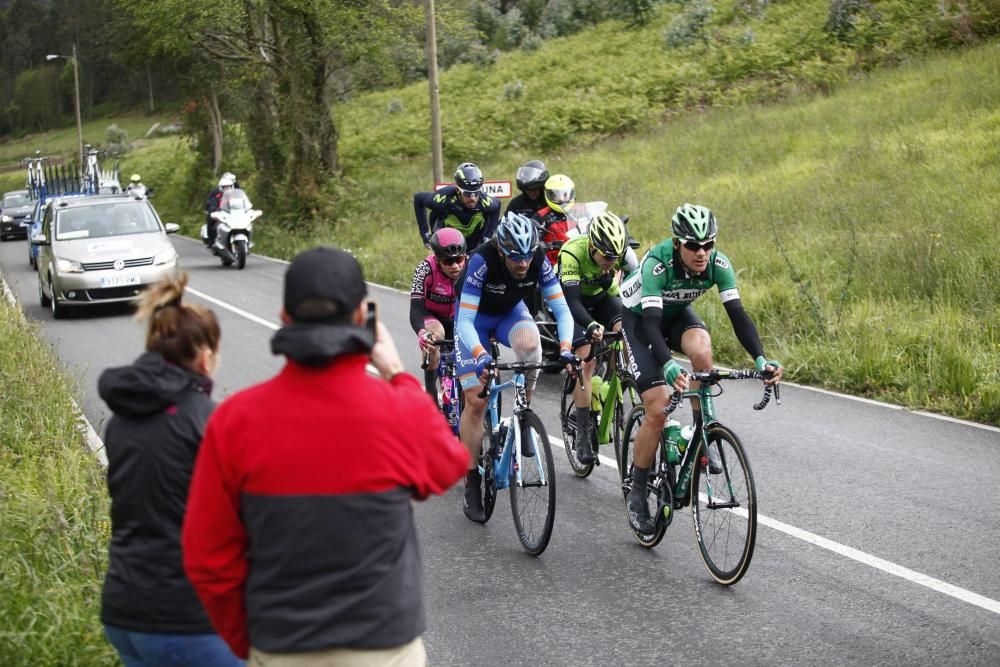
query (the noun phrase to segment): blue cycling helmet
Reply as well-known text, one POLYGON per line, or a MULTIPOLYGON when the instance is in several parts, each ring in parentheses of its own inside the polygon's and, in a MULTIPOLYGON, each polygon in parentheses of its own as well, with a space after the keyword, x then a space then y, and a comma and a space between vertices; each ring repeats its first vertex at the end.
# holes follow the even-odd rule
POLYGON ((513 211, 508 211, 501 220, 496 233, 495 241, 498 248, 504 255, 516 254, 521 255, 533 254, 540 244, 537 230, 533 222, 525 216, 513 211))

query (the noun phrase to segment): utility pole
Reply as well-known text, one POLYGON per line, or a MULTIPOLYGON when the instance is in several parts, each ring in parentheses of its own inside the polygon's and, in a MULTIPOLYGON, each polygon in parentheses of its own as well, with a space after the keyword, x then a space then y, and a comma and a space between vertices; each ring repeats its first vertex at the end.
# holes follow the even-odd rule
POLYGON ((81 168, 83 164, 83 150, 82 127, 80 101, 80 91, 78 69, 78 60, 76 43, 74 41, 73 48, 73 54, 72 59, 74 71, 75 94, 74 98, 75 102, 75 110, 78 134, 78 152, 81 168))
POLYGON ((426 0, 426 53, 428 65, 428 73, 431 125, 431 137, 433 161, 433 178, 435 184, 443 181, 443 165, 438 76, 435 17, 434 0, 426 0))

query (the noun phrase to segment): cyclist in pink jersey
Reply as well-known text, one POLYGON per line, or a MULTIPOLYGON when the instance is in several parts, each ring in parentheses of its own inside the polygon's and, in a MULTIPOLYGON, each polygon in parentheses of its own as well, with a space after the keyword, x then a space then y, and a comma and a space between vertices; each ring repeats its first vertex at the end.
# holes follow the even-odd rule
POLYGON ((465 238, 457 229, 444 227, 433 233, 429 239, 429 245, 432 251, 415 269, 411 290, 410 323, 417 335, 419 348, 429 353, 429 363, 424 375, 426 391, 436 400, 437 395, 436 380, 436 371, 439 361, 439 349, 432 344, 435 340, 452 338, 457 295, 456 282, 464 267, 467 253, 465 238))

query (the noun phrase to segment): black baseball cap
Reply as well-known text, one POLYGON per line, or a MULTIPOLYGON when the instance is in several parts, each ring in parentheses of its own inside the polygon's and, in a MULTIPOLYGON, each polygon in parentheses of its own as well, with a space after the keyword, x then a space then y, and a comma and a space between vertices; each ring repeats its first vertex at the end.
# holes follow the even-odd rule
POLYGON ((321 246, 304 251, 293 259, 285 275, 284 290, 284 309, 294 321, 332 321, 341 320, 353 312, 366 296, 367 291, 361 266, 353 255, 337 248, 321 246), (335 308, 316 309, 315 305, 324 302, 334 304, 335 308), (303 309, 303 304, 309 305, 303 309))

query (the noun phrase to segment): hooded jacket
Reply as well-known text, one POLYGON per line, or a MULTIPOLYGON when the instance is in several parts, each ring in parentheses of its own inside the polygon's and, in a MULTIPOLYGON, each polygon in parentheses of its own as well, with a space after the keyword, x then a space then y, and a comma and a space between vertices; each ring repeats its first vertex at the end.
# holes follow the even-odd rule
POLYGON ((104 440, 109 463, 107 473, 111 505, 112 532, 108 570, 103 586, 101 619, 105 624, 127 630, 157 634, 200 634, 214 632, 207 616, 185 574, 182 565, 180 534, 193 467, 205 424, 215 405, 210 397, 211 381, 203 376, 166 362, 160 353, 148 352, 141 355, 132 365, 104 370, 98 381, 99 394, 114 414, 107 424, 104 440))
POLYGON ((185 568, 220 634, 238 657, 247 657, 251 646, 272 653, 298 653, 339 647, 378 649, 404 645, 424 632, 423 576, 411 500, 443 493, 467 471, 470 456, 414 376, 400 372, 387 381, 369 376, 365 368, 374 337, 367 329, 350 326, 298 323, 283 327, 272 340, 272 351, 289 359, 282 371, 271 379, 230 396, 210 418, 193 480, 183 534, 185 568))

